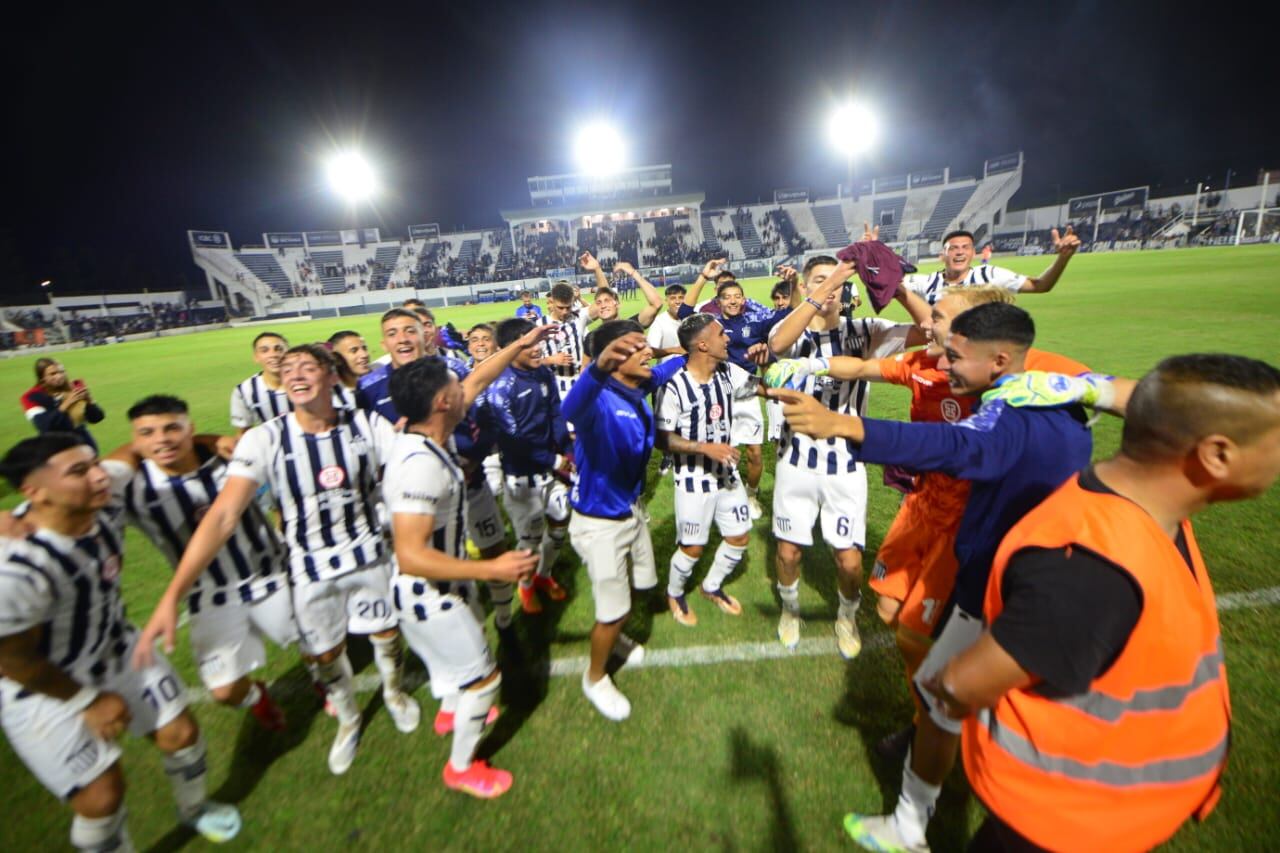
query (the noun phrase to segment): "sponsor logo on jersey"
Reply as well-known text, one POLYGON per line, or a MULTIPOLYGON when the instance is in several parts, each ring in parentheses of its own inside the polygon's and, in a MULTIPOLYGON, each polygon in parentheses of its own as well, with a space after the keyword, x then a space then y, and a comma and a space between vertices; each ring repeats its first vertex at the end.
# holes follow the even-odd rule
POLYGON ((104 560, 101 573, 103 580, 113 582, 119 577, 121 569, 121 561, 119 555, 112 554, 104 560))
POLYGON ((960 405, 954 398, 946 398, 941 401, 940 407, 942 416, 944 420, 950 423, 957 423, 961 418, 962 414, 960 405))
POLYGON ((320 486, 325 489, 335 489, 340 487, 346 482, 346 472, 341 466, 326 466, 319 471, 317 475, 317 481, 320 486))

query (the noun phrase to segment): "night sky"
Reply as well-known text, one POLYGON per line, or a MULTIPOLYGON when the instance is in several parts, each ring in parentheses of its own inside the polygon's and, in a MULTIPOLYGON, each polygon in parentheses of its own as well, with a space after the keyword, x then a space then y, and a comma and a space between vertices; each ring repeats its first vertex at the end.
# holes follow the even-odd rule
POLYGON ((950 165, 955 176, 975 173, 985 157, 1022 149, 1028 166, 1015 207, 1055 202, 1060 197, 1150 183, 1173 189, 1202 178, 1219 187, 1229 167, 1250 184, 1259 167, 1280 168, 1273 50, 1263 48, 1277 21, 1212 20, 1207 6, 1184 18, 1173 4, 811 3, 561 3, 416 5, 404 12, 385 4, 265 4, 176 4, 147 18, 120 5, 66 6, 43 2, 7 32, 9 178, 0 233, 0 301, 39 300, 38 281, 54 277, 59 293, 202 286, 184 241, 187 227, 229 230, 236 245, 261 241, 261 232, 367 225, 401 238, 408 223, 439 222, 442 228, 500 224, 499 208, 528 206, 525 177, 571 170, 571 132, 583 119, 608 115, 630 138, 630 163, 673 163, 676 191, 704 190, 710 204, 768 198, 776 187, 804 187, 830 194, 846 166, 825 142, 824 116, 837 99, 851 93, 874 105, 882 121, 881 142, 858 169, 866 177, 950 165), (334 144, 360 144, 392 190, 375 208, 352 216, 323 189, 320 164, 334 144))

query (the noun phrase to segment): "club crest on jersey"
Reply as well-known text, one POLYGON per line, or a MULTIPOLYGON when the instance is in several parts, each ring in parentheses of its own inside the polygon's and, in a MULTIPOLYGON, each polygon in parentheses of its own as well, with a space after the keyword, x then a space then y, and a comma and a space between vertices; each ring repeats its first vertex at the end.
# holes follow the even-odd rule
POLYGON ((103 561, 101 573, 102 579, 109 582, 113 582, 119 577, 121 570, 121 560, 119 555, 115 554, 111 554, 103 561))
POLYGON ((346 482, 346 472, 341 466, 326 466, 319 471, 317 475, 317 481, 320 486, 325 489, 335 489, 340 487, 346 482))
POLYGON ((721 404, 716 403, 711 406, 709 413, 709 418, 712 420, 720 420, 724 413, 721 404))
POLYGON ((961 408, 959 404, 955 399, 950 398, 946 398, 941 401, 941 413, 945 421, 952 423, 958 422, 961 418, 961 408))

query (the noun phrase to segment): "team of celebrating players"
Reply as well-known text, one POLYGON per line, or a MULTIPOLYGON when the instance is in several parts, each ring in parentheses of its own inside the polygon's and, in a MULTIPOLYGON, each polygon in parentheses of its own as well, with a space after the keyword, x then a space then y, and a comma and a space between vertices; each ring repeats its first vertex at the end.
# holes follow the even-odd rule
MULTIPOLYGON (((128 410, 134 440, 101 460, 80 433, 52 431, 16 444, 3 460, 3 473, 28 499, 4 521, 0 569, 0 719, 14 749, 43 784, 73 807, 72 843, 81 849, 129 849, 117 737, 127 728, 160 746, 182 820, 211 841, 229 840, 241 827, 237 810, 205 796, 205 746, 177 675, 155 645, 172 652, 184 604, 199 677, 217 703, 247 709, 265 729, 283 728, 284 716, 254 672, 266 663, 266 641, 283 648, 295 641, 338 728, 327 759, 333 774, 346 773, 355 759, 362 726, 346 635, 369 635, 388 713, 400 732, 415 732, 422 711, 402 685, 402 636, 428 669, 439 735, 453 734, 444 785, 486 799, 506 792, 513 776, 475 757, 485 727, 494 721, 501 676, 482 629, 488 599, 501 643, 518 644, 511 629, 515 602, 529 619, 568 594, 554 574, 566 539, 586 567, 596 611, 583 693, 606 719, 624 720, 632 707, 606 670, 610 657, 639 662, 645 648, 622 632, 635 591, 656 590, 659 580, 643 497, 651 450, 660 450, 673 487, 676 540, 665 587, 666 607, 681 626, 699 623, 686 592, 716 526, 721 537, 698 588, 702 598, 730 617, 744 612, 728 587, 763 509, 758 497, 766 436, 778 447, 771 515, 781 644, 798 645, 800 565, 818 524, 837 571, 836 644, 845 660, 857 658, 867 509, 866 462, 881 463, 907 494, 879 552, 870 582, 881 618, 895 630, 919 713, 913 725, 879 745, 904 759, 902 795, 890 816, 845 818, 848 834, 870 849, 926 850, 925 825, 959 749, 961 718, 1028 686, 1014 677, 993 694, 970 658, 991 652, 993 566, 1003 579, 996 648, 1064 695, 1080 694, 1108 671, 1138 619, 1116 616, 1108 644, 1080 637, 1051 653, 1044 600, 1021 591, 1064 557, 1004 553, 1001 543, 1039 503, 1068 483, 1092 495, 1107 490, 1088 469, 1092 443, 1083 404, 1123 416, 1147 384, 1093 374, 1073 360, 1032 348, 1035 327, 1012 294, 1048 291, 1079 244, 1068 230, 1046 274, 1031 279, 973 261, 972 234, 947 234, 939 273, 903 280, 895 291, 911 323, 855 315, 854 262, 821 255, 781 271, 771 308, 752 302, 720 259, 708 262, 690 288, 672 284, 661 295, 633 267, 617 264, 645 296, 644 309, 628 320, 598 261, 584 253, 580 264, 597 279, 591 303, 565 281, 551 287, 544 312, 527 294, 511 319, 470 329, 463 353, 419 301, 381 317, 383 358, 374 363, 360 334, 341 330, 326 343, 294 345, 267 331, 252 342, 256 372, 231 392, 232 437, 196 434, 183 399, 150 395, 128 410), (174 576, 141 632, 124 619, 119 583, 124 524, 142 531, 174 566, 174 576), (911 424, 865 419, 871 381, 911 388, 911 424), (511 523, 517 546, 510 550, 500 504, 511 523), (697 305, 706 283, 715 284, 714 301, 697 305)), ((1227 395, 1280 391, 1272 369, 1238 358, 1227 366, 1195 362, 1158 370, 1227 395)), ((1043 838, 1061 826, 1002 808, 1004 795, 986 770, 984 797, 993 814, 980 836, 994 843, 1043 838)), ((1265 477, 1232 491, 1243 469, 1226 466, 1206 500, 1255 495, 1265 477)), ((1185 783, 1214 789, 1226 752, 1185 783)), ((1095 585, 1124 584, 1117 571, 1092 567, 1095 585)), ((1052 610, 1065 620, 1078 580, 1052 610)))

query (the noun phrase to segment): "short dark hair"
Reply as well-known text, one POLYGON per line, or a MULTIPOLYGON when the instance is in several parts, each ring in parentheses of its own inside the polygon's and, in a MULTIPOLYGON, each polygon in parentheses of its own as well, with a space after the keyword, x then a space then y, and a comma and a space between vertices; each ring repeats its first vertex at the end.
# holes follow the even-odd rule
POLYGON ((791 282, 784 280, 776 283, 771 290, 771 298, 776 298, 780 296, 790 297, 792 289, 791 282))
POLYGON ((416 298, 408 298, 403 301, 401 307, 412 310, 426 309, 426 305, 423 300, 416 298))
POLYGON ((36 360, 34 366, 36 382, 39 383, 43 381, 43 373, 50 367, 59 363, 57 359, 46 357, 41 357, 36 360))
POLYGON ((729 270, 721 270, 715 277, 715 281, 718 285, 728 279, 736 281, 736 274, 729 270))
POLYGON ((737 288, 745 294, 741 284, 735 279, 726 280, 722 282, 717 279, 716 296, 717 299, 721 297, 724 291, 732 287, 737 288))
POLYGON ((78 446, 87 444, 86 439, 77 433, 69 432, 47 432, 21 441, 11 447, 0 462, 0 473, 15 489, 20 488, 31 473, 46 464, 52 456, 78 446))
POLYGON ((491 334, 494 334, 494 326, 488 323, 481 322, 474 325, 467 331, 466 336, 469 338, 471 334, 477 331, 485 331, 491 334))
POLYGON ((1258 398, 1280 394, 1280 370, 1262 361, 1231 354, 1190 354, 1166 358, 1137 383, 1126 406, 1120 450, 1125 456, 1140 461, 1157 461, 1175 458, 1185 453, 1206 435, 1222 434, 1241 444, 1249 444, 1262 433, 1280 424, 1273 407, 1270 419, 1260 410, 1258 398))
POLYGON ((807 260, 802 269, 801 275, 806 278, 815 267, 825 265, 834 266, 838 264, 838 260, 834 257, 829 255, 814 255, 807 260))
POLYGON ((560 282, 552 286, 549 292, 549 299, 556 302, 573 304, 575 298, 573 288, 567 283, 560 282))
POLYGON ((499 323, 494 332, 496 342, 500 348, 504 348, 515 341, 534 328, 534 324, 530 321, 522 318, 509 318, 499 323))
POLYGON ((995 302, 973 307, 956 316, 951 323, 950 333, 961 335, 970 340, 980 342, 1007 342, 1026 348, 1031 346, 1035 337, 1035 326, 1030 314, 1014 305, 995 302))
POLYGON ((944 246, 952 239, 956 237, 967 237, 971 242, 976 244, 976 241, 972 232, 964 229, 955 229, 945 234, 942 240, 942 245, 944 246))
POLYGON ((137 402, 127 411, 127 417, 130 421, 144 416, 173 414, 174 415, 184 415, 189 413, 188 404, 180 398, 170 395, 156 394, 148 396, 137 402))
POLYGON ((446 363, 442 359, 426 358, 412 362, 392 372, 389 383, 389 389, 393 404, 398 412, 411 424, 424 422, 429 418, 436 395, 448 384, 452 376, 446 363))
POLYGON ((667 286, 664 291, 664 295, 669 296, 679 294, 683 295, 687 292, 685 286, 679 283, 675 283, 667 286))
POLYGON ((264 331, 255 336, 250 347, 255 350, 257 345, 263 338, 276 338, 282 341, 287 348, 288 344, 287 338, 280 334, 270 331, 264 331))
POLYGON ((592 342, 589 353, 594 358, 617 339, 627 334, 636 333, 644 334, 644 330, 637 321, 625 319, 618 319, 603 323, 591 334, 592 342))
POLYGON ((437 321, 433 311, 425 306, 420 306, 410 309, 418 318, 421 322, 424 318, 430 320, 434 325, 437 321))
POLYGON ((687 353, 693 353, 692 344, 703 332, 710 325, 717 320, 716 316, 706 313, 695 313, 682 320, 678 328, 677 334, 680 345, 687 353))
POLYGON ((379 320, 380 325, 392 319, 401 318, 408 318, 420 324, 422 319, 413 311, 403 308, 392 308, 384 313, 379 320))
POLYGON ((598 298, 602 295, 606 295, 611 297, 616 301, 620 301, 617 292, 611 288, 607 287, 598 287, 595 291, 596 298, 598 298))
POLYGON ((325 345, 313 342, 295 345, 287 350, 284 355, 286 359, 292 355, 301 354, 308 355, 314 359, 319 366, 335 373, 339 371, 339 360, 325 345))
POLYGON ((361 337, 360 333, 353 330, 341 330, 333 334, 327 339, 327 343, 331 348, 337 346, 343 340, 349 337, 361 337))

